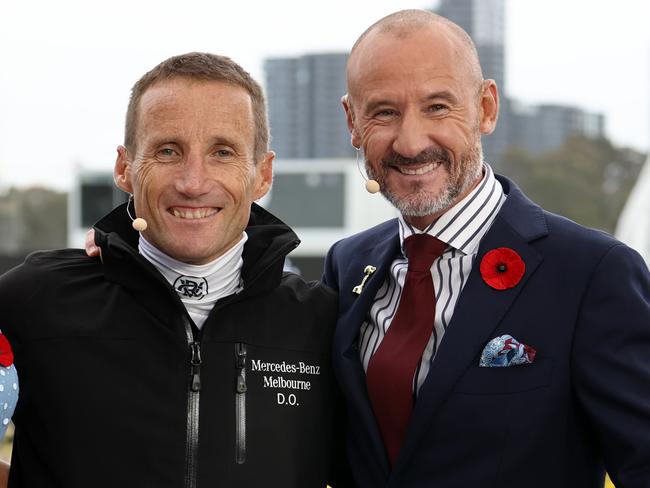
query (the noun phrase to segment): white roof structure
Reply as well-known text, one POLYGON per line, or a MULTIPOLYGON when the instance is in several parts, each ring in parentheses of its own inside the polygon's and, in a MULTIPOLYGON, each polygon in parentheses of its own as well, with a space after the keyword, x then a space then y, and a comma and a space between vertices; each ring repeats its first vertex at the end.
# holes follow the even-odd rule
POLYGON ((649 155, 630 194, 617 223, 616 233, 616 237, 639 252, 650 266, 650 155, 649 155))

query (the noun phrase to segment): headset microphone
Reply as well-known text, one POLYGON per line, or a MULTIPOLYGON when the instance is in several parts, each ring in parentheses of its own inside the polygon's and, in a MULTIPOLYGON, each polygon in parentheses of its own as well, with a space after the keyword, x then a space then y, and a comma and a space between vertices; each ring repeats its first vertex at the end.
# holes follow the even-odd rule
POLYGON ((366 178, 366 177, 361 170, 360 165, 360 148, 358 148, 353 145, 353 146, 356 151, 356 161, 357 167, 363 179, 366 180, 365 187, 367 192, 374 194, 380 191, 380 187, 379 183, 375 180, 366 178))
POLYGON ((139 232, 141 232, 145 231, 148 225, 145 219, 141 218, 135 218, 132 223, 132 225, 133 229, 139 232))
POLYGON ((372 194, 376 193, 380 191, 380 187, 379 183, 375 180, 371 179, 366 181, 365 187, 368 192, 372 194))
POLYGON ((129 201, 128 199, 126 210, 129 217, 132 221, 132 228, 138 232, 142 232, 145 231, 148 225, 145 219, 139 217, 133 218, 129 209, 129 205, 130 205, 133 199, 133 195, 129 195, 129 201))

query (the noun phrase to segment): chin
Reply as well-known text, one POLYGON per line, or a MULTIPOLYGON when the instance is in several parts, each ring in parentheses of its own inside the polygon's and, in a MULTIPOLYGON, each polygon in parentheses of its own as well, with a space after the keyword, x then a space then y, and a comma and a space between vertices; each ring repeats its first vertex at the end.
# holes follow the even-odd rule
POLYGON ((429 215, 438 211, 446 206, 452 198, 453 191, 445 184, 439 185, 435 184, 430 186, 420 182, 415 182, 406 188, 400 188, 396 192, 392 186, 388 186, 382 193, 389 202, 399 210, 402 214, 412 216, 422 216, 429 215))

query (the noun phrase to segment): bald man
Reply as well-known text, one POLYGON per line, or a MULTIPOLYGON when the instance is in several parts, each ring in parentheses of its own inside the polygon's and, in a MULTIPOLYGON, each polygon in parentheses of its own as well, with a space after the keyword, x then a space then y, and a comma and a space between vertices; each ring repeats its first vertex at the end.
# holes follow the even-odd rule
POLYGON ((560 486, 602 488, 606 468, 618 488, 650 487, 650 275, 639 254, 609 236, 549 213, 527 199, 511 180, 495 174, 482 157, 481 136, 491 134, 497 123, 499 99, 495 81, 483 79, 475 47, 466 33, 452 22, 428 12, 408 10, 389 15, 370 27, 354 45, 348 63, 348 93, 343 102, 353 145, 363 154, 368 175, 378 183, 384 196, 400 211, 400 217, 334 244, 326 260, 324 281, 339 292, 339 319, 334 341, 334 367, 349 408, 348 452, 358 487, 539 487, 560 486))

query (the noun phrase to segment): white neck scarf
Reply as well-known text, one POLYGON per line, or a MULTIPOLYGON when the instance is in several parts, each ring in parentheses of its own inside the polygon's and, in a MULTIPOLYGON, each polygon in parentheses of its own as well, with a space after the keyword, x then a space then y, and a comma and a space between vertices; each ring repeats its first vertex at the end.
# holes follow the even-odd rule
POLYGON ((243 232, 240 241, 224 254, 213 261, 203 265, 192 265, 177 260, 165 254, 151 244, 141 234, 139 240, 139 253, 151 262, 175 289, 189 314, 196 325, 200 329, 217 301, 221 298, 237 293, 243 289, 241 282, 241 269, 243 265, 242 253, 244 245, 247 240, 247 234, 243 232))

